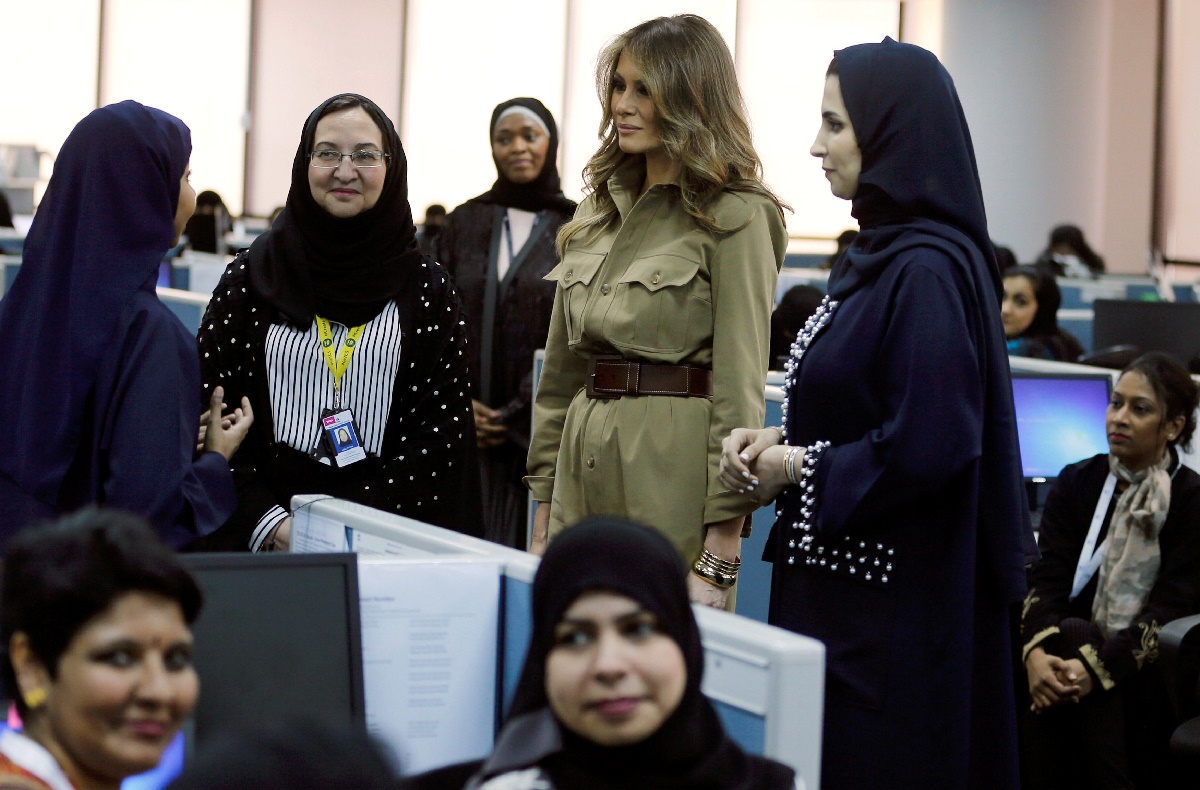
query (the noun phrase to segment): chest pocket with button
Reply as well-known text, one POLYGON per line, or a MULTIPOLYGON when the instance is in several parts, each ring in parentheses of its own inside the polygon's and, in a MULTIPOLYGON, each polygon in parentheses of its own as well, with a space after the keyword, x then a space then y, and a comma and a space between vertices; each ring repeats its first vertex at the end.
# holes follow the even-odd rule
POLYGON ((675 255, 653 255, 633 261, 618 282, 613 304, 606 316, 605 327, 607 337, 613 345, 634 350, 664 353, 678 353, 701 336, 711 333, 711 314, 711 304, 704 297, 709 291, 702 289, 698 278, 699 262, 675 255))
POLYGON ((564 312, 569 344, 574 345, 580 341, 582 332, 583 320, 590 284, 604 261, 606 253, 574 250, 568 250, 561 263, 546 276, 546 280, 557 280, 562 291, 564 312))

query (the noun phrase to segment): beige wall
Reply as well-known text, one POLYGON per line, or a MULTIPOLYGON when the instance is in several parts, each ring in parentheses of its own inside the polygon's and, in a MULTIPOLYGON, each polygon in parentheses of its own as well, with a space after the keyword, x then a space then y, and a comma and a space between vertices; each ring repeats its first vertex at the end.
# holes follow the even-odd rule
POLYGON ((1170 72, 1166 101, 1169 133, 1166 143, 1165 159, 1166 169, 1162 192, 1164 215, 1161 239, 1165 257, 1200 262, 1200 125, 1200 53, 1196 48, 1194 31, 1200 31, 1200 4, 1190 0, 1169 0, 1169 17, 1173 31, 1167 47, 1170 72))
POLYGON ((197 192, 210 189, 219 193, 234 216, 242 213, 245 136, 243 118, 247 102, 250 0, 206 0, 202 3, 156 0, 105 0, 102 51, 100 105, 131 99, 162 109, 182 119, 192 129, 192 183, 197 192))
POLYGON ((305 119, 314 108, 329 97, 342 92, 357 92, 374 100, 394 121, 399 115, 404 3, 397 0, 356 0, 352 3, 331 4, 322 0, 254 0, 249 145, 246 166, 246 212, 264 216, 285 200, 289 186, 291 167, 305 119), (351 18, 364 21, 351 27, 351 18))
POLYGON ((1146 272, 1150 230, 1154 127, 1155 4, 1144 0, 1055 0, 1051 2, 996 2, 992 0, 937 0, 944 9, 942 24, 943 59, 956 81, 972 131, 993 239, 1014 248, 1021 261, 1032 260, 1045 245, 1050 228, 1061 223, 1078 224, 1113 272, 1146 272))

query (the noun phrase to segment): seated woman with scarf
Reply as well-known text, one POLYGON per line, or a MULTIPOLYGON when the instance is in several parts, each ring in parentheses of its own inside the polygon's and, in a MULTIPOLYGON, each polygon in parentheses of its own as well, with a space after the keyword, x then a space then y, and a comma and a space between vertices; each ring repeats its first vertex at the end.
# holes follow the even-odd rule
POLYGON ((699 629, 689 603, 685 574, 671 541, 652 530, 613 518, 591 518, 565 531, 549 545, 533 584, 533 635, 508 718, 488 759, 440 769, 410 780, 408 790, 578 790, 630 788, 740 790, 791 790, 797 786, 792 769, 771 760, 746 755, 725 733, 714 708, 700 690, 704 664, 699 629))
POLYGON ((1200 475, 1181 464, 1176 447, 1187 445, 1196 427, 1197 387, 1181 365, 1165 354, 1151 353, 1138 358, 1123 372, 1115 385, 1105 422, 1111 452, 1067 466, 1058 477, 1045 505, 1039 539, 1042 557, 1029 571, 1030 588, 1022 620, 1023 657, 1031 702, 1021 727, 1025 788, 1171 786, 1145 774, 1162 765, 1170 728, 1162 680, 1148 669, 1157 656, 1157 635, 1166 622, 1197 611, 1200 600, 1200 475))

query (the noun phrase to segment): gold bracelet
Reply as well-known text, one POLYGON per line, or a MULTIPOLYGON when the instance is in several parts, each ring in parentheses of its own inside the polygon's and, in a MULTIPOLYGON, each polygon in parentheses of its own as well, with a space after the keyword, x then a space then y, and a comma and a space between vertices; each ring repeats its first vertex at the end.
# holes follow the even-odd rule
POLYGON ((740 557, 736 557, 731 561, 724 560, 705 548, 702 552, 699 562, 707 564, 723 572, 736 575, 740 567, 741 562, 740 557))
POLYGON ((701 561, 697 561, 693 567, 693 572, 700 578, 706 582, 721 589, 729 589, 736 581, 736 574, 727 574, 701 561))
POLYGON ((732 561, 727 561, 718 557, 708 549, 704 549, 700 557, 694 564, 692 570, 698 576, 705 581, 721 589, 728 589, 736 583, 738 572, 741 563, 740 556, 732 561))

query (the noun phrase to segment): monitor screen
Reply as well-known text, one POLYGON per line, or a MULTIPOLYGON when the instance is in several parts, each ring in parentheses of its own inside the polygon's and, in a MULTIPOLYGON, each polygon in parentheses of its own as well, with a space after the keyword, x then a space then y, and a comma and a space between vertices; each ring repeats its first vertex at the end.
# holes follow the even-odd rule
POLYGON ((1200 303, 1172 302, 1149 302, 1126 300, 1098 300, 1093 303, 1094 318, 1093 327, 1093 348, 1097 350, 1124 344, 1136 346, 1141 352, 1160 351, 1174 356, 1180 363, 1185 365, 1200 356, 1200 303))
POLYGON ((204 606, 193 630, 195 640, 194 659, 202 689, 194 716, 195 745, 202 748, 208 737, 232 724, 251 725, 288 716, 318 717, 365 726, 358 577, 355 555, 345 554, 198 554, 181 556, 196 577, 204 593, 204 606))
POLYGON ((1039 482, 1054 478, 1067 465, 1108 451, 1105 423, 1106 412, 1112 381, 1107 374, 1038 374, 1013 371, 1012 382, 1023 471, 1025 479, 1039 482))

